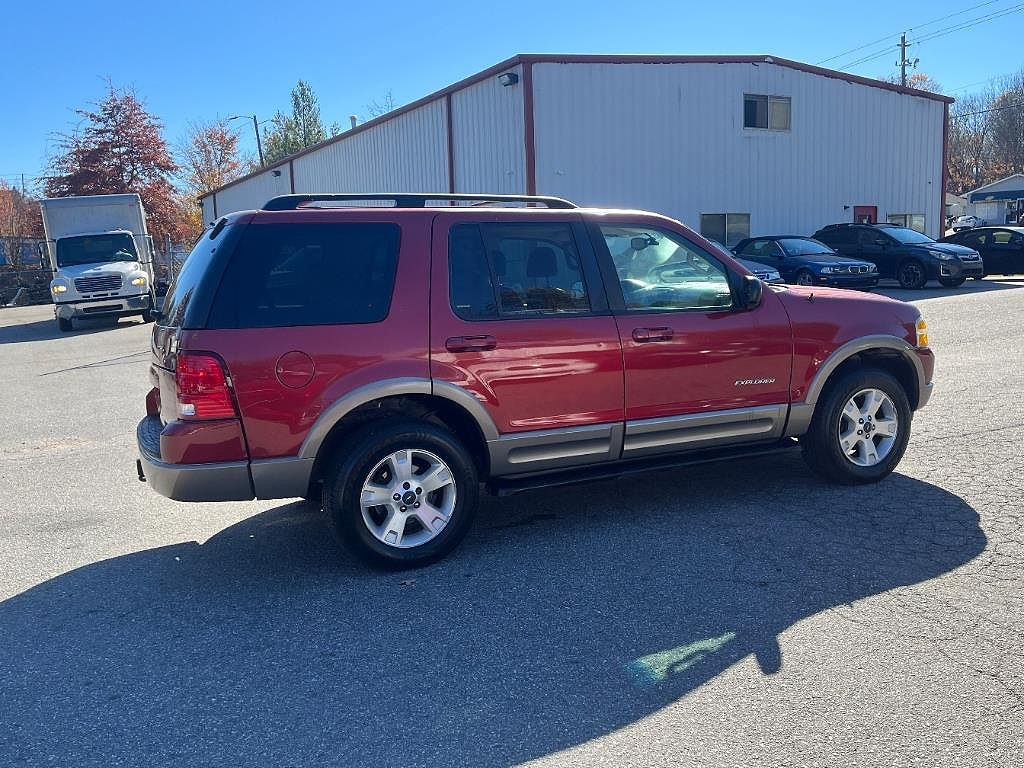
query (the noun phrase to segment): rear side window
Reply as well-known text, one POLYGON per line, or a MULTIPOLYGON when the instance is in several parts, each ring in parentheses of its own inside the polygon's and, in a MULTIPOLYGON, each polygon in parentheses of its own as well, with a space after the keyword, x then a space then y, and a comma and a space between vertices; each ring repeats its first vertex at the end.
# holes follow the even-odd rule
POLYGON ((469 320, 589 313, 591 305, 572 228, 569 223, 509 223, 460 224, 452 227, 449 239, 449 271, 452 308, 459 317, 469 320))
POLYGON ((815 235, 815 239, 825 243, 830 246, 834 247, 855 245, 857 241, 857 233, 855 229, 848 227, 842 227, 830 230, 823 230, 815 235))
POLYGON ((389 223, 251 224, 241 238, 222 281, 210 318, 211 327, 239 328, 370 323, 382 321, 388 314, 394 286, 400 240, 400 227, 389 223))

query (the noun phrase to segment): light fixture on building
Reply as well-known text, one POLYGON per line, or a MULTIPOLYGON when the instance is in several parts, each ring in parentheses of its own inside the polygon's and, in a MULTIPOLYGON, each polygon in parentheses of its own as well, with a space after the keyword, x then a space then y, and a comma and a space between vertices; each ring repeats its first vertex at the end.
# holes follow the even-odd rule
POLYGON ((281 171, 276 169, 272 171, 272 175, 275 177, 280 177, 281 175, 281 171))
POLYGON ((498 76, 498 79, 501 84, 506 87, 514 85, 519 82, 519 75, 514 72, 507 72, 498 76))

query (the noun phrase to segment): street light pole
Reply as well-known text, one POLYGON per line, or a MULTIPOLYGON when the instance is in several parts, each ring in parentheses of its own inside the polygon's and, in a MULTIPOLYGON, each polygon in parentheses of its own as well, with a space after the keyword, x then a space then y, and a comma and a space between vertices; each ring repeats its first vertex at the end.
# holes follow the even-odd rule
POLYGON ((262 147, 257 117, 255 114, 251 116, 238 115, 229 117, 228 120, 243 119, 251 118, 253 123, 259 158, 260 166, 263 167, 265 163, 262 147))

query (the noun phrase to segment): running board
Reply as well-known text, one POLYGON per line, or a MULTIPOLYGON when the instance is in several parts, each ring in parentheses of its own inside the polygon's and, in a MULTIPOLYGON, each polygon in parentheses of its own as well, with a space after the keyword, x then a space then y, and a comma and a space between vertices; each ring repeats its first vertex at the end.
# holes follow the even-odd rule
POLYGON ((667 456, 631 460, 518 477, 500 477, 490 480, 486 486, 489 493, 496 496, 503 497, 530 490, 572 485, 600 480, 614 479, 634 474, 713 463, 727 459, 731 460, 758 457, 789 452, 800 446, 796 438, 787 438, 781 441, 759 446, 753 446, 711 449, 667 456))

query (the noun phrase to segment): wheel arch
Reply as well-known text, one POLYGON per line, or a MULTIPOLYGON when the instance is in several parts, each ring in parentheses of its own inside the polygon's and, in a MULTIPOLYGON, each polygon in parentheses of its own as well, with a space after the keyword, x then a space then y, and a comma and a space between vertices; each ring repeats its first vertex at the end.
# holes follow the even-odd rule
POLYGON ((316 420, 300 450, 299 458, 312 462, 309 480, 310 488, 321 481, 328 462, 344 445, 345 437, 375 420, 404 417, 436 424, 446 428, 462 441, 471 457, 481 478, 486 478, 490 470, 488 442, 497 438, 497 429, 483 405, 465 390, 446 382, 432 382, 427 379, 399 379, 366 386, 353 391, 333 404, 316 420))
POLYGON ((895 377, 905 391, 912 410, 916 410, 922 405, 925 398, 923 393, 926 385, 924 367, 911 345, 906 340, 890 335, 871 335, 847 342, 832 352, 819 368, 808 388, 804 402, 792 404, 785 436, 798 436, 806 432, 818 402, 828 386, 853 368, 869 365, 883 369, 895 377))

